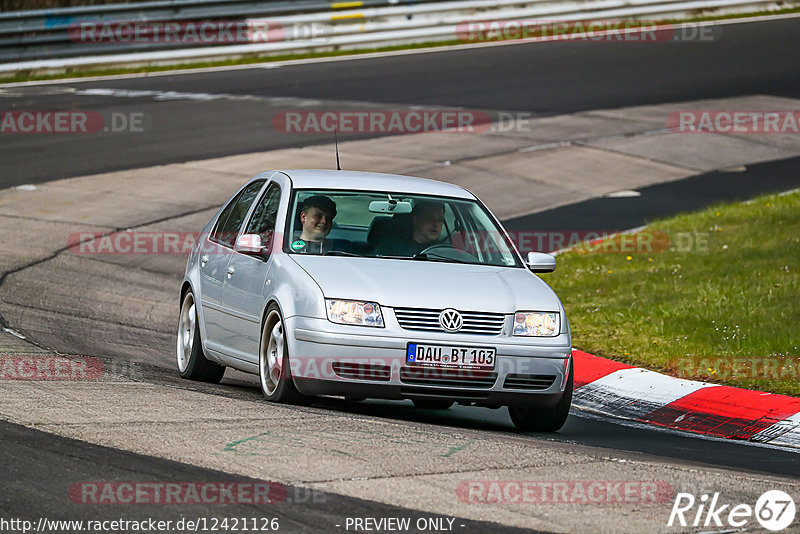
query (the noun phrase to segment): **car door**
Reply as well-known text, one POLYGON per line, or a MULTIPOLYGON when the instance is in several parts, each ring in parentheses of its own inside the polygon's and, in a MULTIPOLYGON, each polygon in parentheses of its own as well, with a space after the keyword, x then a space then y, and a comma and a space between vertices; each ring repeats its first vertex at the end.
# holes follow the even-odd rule
POLYGON ((223 284, 226 277, 226 269, 233 253, 233 247, 236 236, 249 209, 265 182, 261 179, 244 187, 228 204, 221 212, 213 229, 205 238, 201 249, 199 261, 200 265, 201 303, 206 334, 206 342, 209 349, 228 352, 225 348, 228 343, 226 329, 227 318, 222 304, 223 284))
POLYGON ((261 332, 261 317, 265 304, 269 272, 273 262, 271 253, 281 198, 282 189, 278 183, 271 182, 262 195, 241 234, 260 234, 264 248, 263 254, 256 256, 234 252, 230 258, 223 287, 223 305, 231 319, 229 326, 231 335, 229 348, 233 356, 254 363, 258 362, 258 350, 261 332))

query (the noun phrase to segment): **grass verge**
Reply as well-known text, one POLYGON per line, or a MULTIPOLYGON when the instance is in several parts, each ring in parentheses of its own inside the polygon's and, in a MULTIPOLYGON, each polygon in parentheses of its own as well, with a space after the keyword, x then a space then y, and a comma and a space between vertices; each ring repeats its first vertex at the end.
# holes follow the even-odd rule
MULTIPOLYGON (((88 67, 66 67, 64 72, 44 74, 28 71, 21 71, 10 73, 0 73, 0 83, 14 83, 115 75, 170 71, 257 64, 282 61, 362 55, 363 54, 453 46, 471 44, 467 41, 458 39, 451 40, 382 47, 355 50, 319 52, 265 56, 254 55, 240 58, 166 65, 152 65, 129 68, 124 66, 95 69, 88 67)), ((800 7, 738 14, 716 15, 679 19, 665 19, 662 24, 676 24, 745 18, 752 18, 761 16, 800 13, 800 7)))
POLYGON ((675 376, 800 397, 800 207, 800 191, 787 194, 762 196, 748 202, 716 205, 699 212, 681 215, 649 224, 637 241, 629 237, 627 244, 619 236, 559 254, 559 268, 545 279, 561 297, 570 319, 576 348, 675 376))

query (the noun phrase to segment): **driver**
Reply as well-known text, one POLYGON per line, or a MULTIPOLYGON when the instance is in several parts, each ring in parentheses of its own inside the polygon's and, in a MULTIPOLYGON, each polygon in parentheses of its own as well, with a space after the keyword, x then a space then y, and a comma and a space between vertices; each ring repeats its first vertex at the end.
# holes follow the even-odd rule
POLYGON ((410 236, 380 243, 376 251, 376 255, 395 256, 407 256, 412 257, 429 247, 438 243, 441 233, 444 221, 445 206, 442 202, 432 201, 417 201, 414 206, 412 212, 412 231, 410 236))
POLYGON ((291 248, 295 253, 308 254, 321 254, 333 248, 334 240, 326 239, 331 230, 333 221, 337 213, 336 204, 329 197, 322 195, 314 195, 304 200, 300 208, 300 220, 302 227, 302 232, 291 244, 291 248))

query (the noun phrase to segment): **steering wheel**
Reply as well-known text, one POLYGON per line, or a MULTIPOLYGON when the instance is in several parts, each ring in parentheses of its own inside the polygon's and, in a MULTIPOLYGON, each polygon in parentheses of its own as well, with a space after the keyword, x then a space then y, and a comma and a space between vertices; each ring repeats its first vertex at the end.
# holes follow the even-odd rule
POLYGON ((472 263, 477 261, 477 258, 473 255, 465 251, 456 248, 449 244, 443 243, 437 243, 427 247, 418 253, 421 255, 439 249, 446 249, 448 253, 438 255, 443 258, 459 261, 464 261, 472 263))
POLYGON ((437 249, 442 248, 455 249, 451 245, 442 243, 436 243, 434 244, 429 246, 424 249, 417 254, 426 254, 430 251, 436 250, 437 249))

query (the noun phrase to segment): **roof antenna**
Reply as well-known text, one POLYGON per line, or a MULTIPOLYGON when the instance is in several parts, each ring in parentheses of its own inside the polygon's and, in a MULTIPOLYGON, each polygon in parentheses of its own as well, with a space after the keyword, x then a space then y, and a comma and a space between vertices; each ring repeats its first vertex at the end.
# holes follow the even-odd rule
POLYGON ((338 148, 338 126, 337 124, 334 134, 335 132, 335 146, 336 158, 337 170, 340 171, 342 170, 340 164, 338 148))

